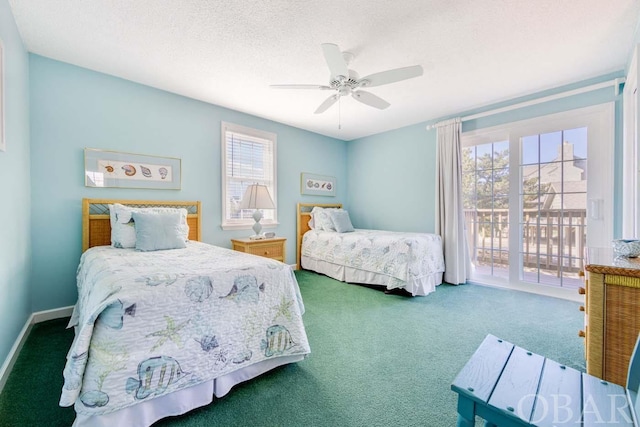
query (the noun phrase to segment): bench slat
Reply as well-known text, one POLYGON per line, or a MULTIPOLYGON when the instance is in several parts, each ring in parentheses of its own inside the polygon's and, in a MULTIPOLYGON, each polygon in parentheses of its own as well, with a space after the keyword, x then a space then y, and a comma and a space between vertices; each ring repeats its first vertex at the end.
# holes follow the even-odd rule
POLYGON ((474 354, 459 373, 453 382, 451 388, 458 393, 468 395, 483 402, 488 400, 501 373, 503 368, 513 349, 514 345, 489 334, 485 338, 474 354))
POLYGON ((624 426, 633 427, 633 425, 625 389, 619 385, 604 381, 596 377, 582 373, 583 394, 582 399, 583 423, 583 427, 597 427, 614 424, 617 426, 624 426))
POLYGON ((561 425, 574 426, 579 426, 581 421, 582 396, 581 373, 575 369, 566 366, 549 359, 545 359, 543 370, 533 415, 530 421, 538 427, 549 427, 561 425))
POLYGON ((636 392, 632 390, 627 389, 626 391, 628 396, 628 399, 631 405, 632 413, 633 418, 634 416, 634 422, 635 422, 634 426, 640 426, 640 398, 636 392))
POLYGON ((490 405, 509 414, 511 414, 527 422, 531 419, 534 402, 540 380, 541 373, 545 358, 539 355, 516 346, 513 351, 489 401, 490 405))

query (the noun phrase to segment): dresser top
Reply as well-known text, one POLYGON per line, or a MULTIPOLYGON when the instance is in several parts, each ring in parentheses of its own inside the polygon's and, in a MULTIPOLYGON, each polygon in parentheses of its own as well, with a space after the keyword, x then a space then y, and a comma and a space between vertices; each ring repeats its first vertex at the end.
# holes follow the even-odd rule
POLYGON ((589 247, 585 249, 585 261, 586 265, 585 269, 590 272, 605 274, 612 274, 636 277, 640 277, 640 258, 616 257, 612 248, 589 247))

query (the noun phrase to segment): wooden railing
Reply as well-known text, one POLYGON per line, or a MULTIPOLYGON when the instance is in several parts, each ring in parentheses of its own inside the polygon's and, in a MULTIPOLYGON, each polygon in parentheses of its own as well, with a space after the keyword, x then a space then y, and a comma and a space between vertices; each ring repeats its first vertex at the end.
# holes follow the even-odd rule
MULTIPOLYGON (((556 272, 558 277, 563 273, 576 273, 583 268, 582 256, 586 242, 586 209, 568 210, 543 210, 531 209, 523 211, 522 220, 522 248, 516 248, 522 254, 524 267, 556 272)), ((508 265, 509 245, 509 233, 518 231, 518 224, 509 222, 508 209, 475 209, 465 211, 465 217, 468 241, 470 245, 472 260, 477 264, 508 265)))

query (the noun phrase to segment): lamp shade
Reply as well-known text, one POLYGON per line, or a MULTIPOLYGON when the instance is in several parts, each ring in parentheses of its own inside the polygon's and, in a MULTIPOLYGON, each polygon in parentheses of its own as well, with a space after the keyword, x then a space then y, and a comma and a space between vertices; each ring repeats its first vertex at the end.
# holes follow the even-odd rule
POLYGON ((240 209, 276 209, 273 201, 266 186, 257 184, 252 184, 247 187, 240 204, 240 209))

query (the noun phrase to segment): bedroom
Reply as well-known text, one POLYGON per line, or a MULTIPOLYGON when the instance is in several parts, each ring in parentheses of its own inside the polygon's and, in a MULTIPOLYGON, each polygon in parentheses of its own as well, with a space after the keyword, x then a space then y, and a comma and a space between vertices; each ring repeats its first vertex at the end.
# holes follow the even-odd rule
MULTIPOLYGON (((75 272, 81 251, 80 204, 82 197, 202 200, 206 218, 203 224, 203 241, 229 247, 229 239, 246 235, 248 230, 220 231, 220 121, 224 121, 278 133, 278 233, 287 238, 287 264, 295 263, 295 204, 299 201, 324 201, 330 198, 303 198, 300 194, 300 172, 311 172, 335 177, 338 184, 333 201, 345 203, 355 224, 363 228, 400 229, 431 232, 435 222, 433 174, 435 166, 436 131, 425 131, 425 126, 447 116, 472 114, 482 110, 520 102, 519 95, 536 98, 626 76, 632 45, 638 41, 636 33, 637 11, 621 30, 626 38, 616 47, 624 51, 618 63, 604 62, 597 73, 560 76, 558 84, 546 87, 526 86, 513 89, 517 95, 498 99, 488 92, 484 102, 446 114, 436 111, 432 116, 415 120, 395 130, 374 133, 349 142, 157 89, 36 54, 29 53, 21 39, 9 0, 0 0, 1 32, 5 53, 5 113, 7 152, 0 152, 0 199, 3 203, 0 260, 0 360, 6 361, 30 314, 70 306, 76 301, 75 272), (83 184, 83 149, 87 147, 181 158, 184 166, 182 190, 153 193, 144 190, 88 189, 83 184), (418 193, 403 186, 405 182, 425 182, 418 193), (386 169, 393 165, 389 173, 369 173, 386 169), (376 188, 374 195, 367 188, 376 188)), ((621 127, 621 99, 607 88, 537 106, 524 113, 515 111, 465 124, 471 128, 483 128, 504 121, 511 121, 615 100, 617 127, 621 127)), ((614 235, 620 236, 622 227, 621 174, 615 175, 614 235)), ((335 42, 344 46, 337 31, 312 46, 299 47, 310 50, 319 67, 323 66, 319 42, 335 42)), ((293 77, 299 77, 301 83, 314 83, 314 76, 283 76, 277 83, 294 83, 293 77)), ((616 161, 621 161, 621 133, 616 133, 616 161)), ((307 69, 317 71, 322 84, 326 71, 308 63, 307 69)), ((350 125, 345 102, 342 119, 345 129, 350 125)), ((334 109, 329 117, 333 128, 337 128, 337 115, 334 109)), ((368 48, 366 40, 354 41, 352 47, 368 48)), ((305 101, 316 107, 316 97, 305 101)), ((390 67, 414 64, 408 61, 390 67)), ((296 57, 296 51, 282 53, 296 57)), ((295 93, 300 99, 307 93, 295 93)))

